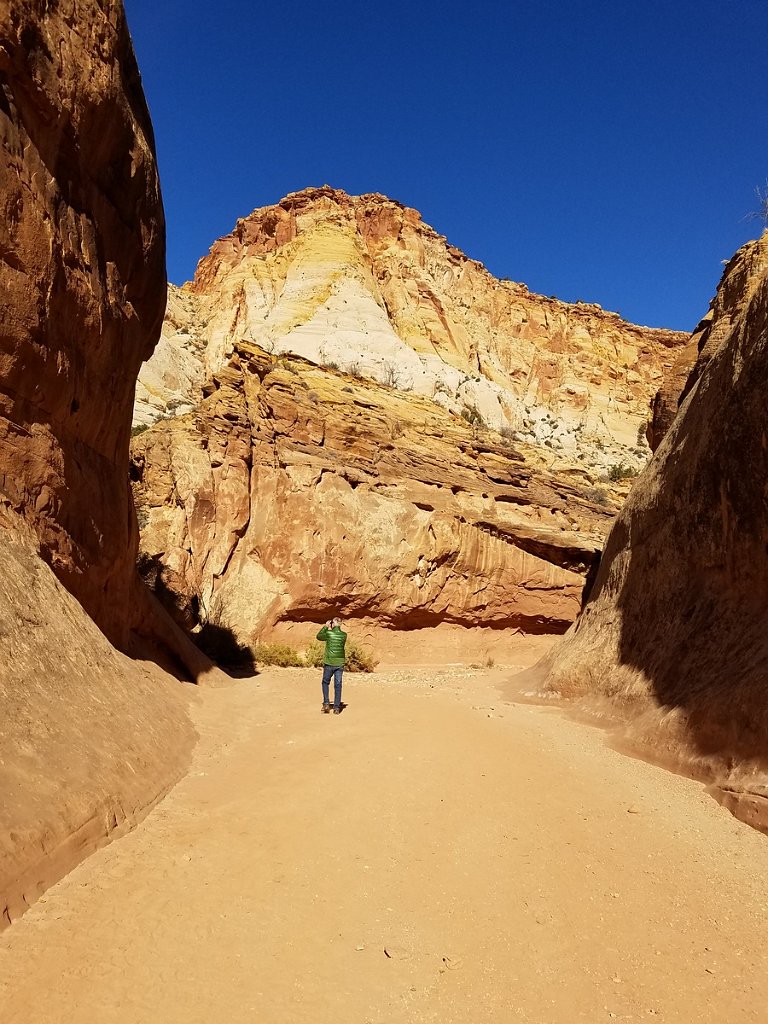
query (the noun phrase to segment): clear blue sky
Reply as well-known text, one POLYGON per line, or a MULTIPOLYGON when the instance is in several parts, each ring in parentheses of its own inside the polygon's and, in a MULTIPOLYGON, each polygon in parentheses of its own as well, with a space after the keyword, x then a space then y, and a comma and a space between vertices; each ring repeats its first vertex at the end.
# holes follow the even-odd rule
POLYGON ((155 129, 167 220, 169 278, 178 284, 192 276, 197 261, 237 218, 303 187, 327 183, 355 194, 377 190, 420 210, 427 222, 492 271, 567 300, 594 300, 636 322, 690 330, 705 311, 725 259, 760 228, 741 219, 757 205, 753 189, 768 179, 768 0, 550 0, 341 2, 126 0, 126 8, 155 129))

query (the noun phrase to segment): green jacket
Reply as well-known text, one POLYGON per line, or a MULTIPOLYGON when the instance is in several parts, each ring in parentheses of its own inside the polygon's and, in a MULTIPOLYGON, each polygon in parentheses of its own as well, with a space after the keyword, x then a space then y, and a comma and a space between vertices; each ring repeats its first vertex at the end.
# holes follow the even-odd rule
POLYGON ((317 634, 317 639, 325 642, 324 664, 333 667, 343 667, 345 663, 345 645, 347 634, 339 627, 330 628, 324 627, 317 634))

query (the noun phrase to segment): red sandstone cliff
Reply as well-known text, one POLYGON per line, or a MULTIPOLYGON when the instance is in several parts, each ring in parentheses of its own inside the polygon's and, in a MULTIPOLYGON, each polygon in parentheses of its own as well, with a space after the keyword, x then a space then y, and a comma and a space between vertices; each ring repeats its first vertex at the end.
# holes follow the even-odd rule
POLYGON ((241 644, 252 647, 279 627, 310 622, 331 612, 398 630, 442 624, 562 632, 578 613, 583 582, 617 506, 615 489, 595 485, 582 469, 551 469, 551 456, 474 425, 428 400, 288 357, 275 358, 241 341, 228 366, 216 373, 196 411, 161 422, 133 441, 133 477, 142 530, 142 557, 149 580, 189 625, 211 624, 233 633, 241 644))
POLYGON ((0 223, 0 793, 0 927, 19 915, 43 889, 107 837, 128 827, 178 779, 194 738, 180 682, 149 663, 129 660, 108 643, 127 644, 132 626, 157 633, 150 595, 142 595, 135 574, 137 531, 128 480, 128 444, 136 373, 157 339, 165 302, 164 227, 150 124, 121 3, 116 0, 12 0, 0 5, 0 186, 4 215, 0 223))
POLYGON ((137 536, 126 468, 135 381, 141 361, 149 357, 160 329, 165 304, 164 225, 151 126, 121 4, 115 0, 38 3, 16 1, 0 6, 0 188, 5 210, 0 229, 0 489, 36 532, 46 561, 112 640, 125 643, 127 596, 133 580, 137 536))
POLYGON ((327 187, 303 190, 247 216, 200 261, 193 284, 171 290, 158 350, 140 372, 135 417, 137 428, 164 419, 134 441, 134 473, 142 526, 142 555, 148 578, 187 621, 226 627, 245 644, 333 607, 350 616, 398 630, 436 624, 563 631, 578 612, 582 585, 622 492, 604 479, 611 465, 641 466, 649 454, 643 438, 650 400, 686 339, 680 333, 637 327, 595 305, 566 303, 530 293, 524 285, 499 280, 451 245, 414 211, 382 195, 351 196, 327 187))

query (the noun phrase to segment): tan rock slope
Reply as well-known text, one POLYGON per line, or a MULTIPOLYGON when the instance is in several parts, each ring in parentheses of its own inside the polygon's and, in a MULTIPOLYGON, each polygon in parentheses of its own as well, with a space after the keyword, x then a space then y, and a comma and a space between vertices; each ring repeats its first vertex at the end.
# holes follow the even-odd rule
POLYGON ((482 419, 491 428, 513 431, 517 440, 541 445, 602 470, 621 461, 639 468, 648 454, 644 439, 648 403, 688 336, 675 332, 637 327, 593 304, 568 304, 530 293, 525 285, 496 279, 478 262, 467 257, 421 220, 420 213, 378 194, 355 197, 328 187, 306 189, 247 216, 201 260, 192 284, 171 291, 163 341, 140 375, 134 423, 147 424, 166 412, 195 404, 202 381, 224 366, 240 340, 253 343, 273 354, 290 353, 428 398, 451 411, 482 419))
POLYGON ((0 794, 0 930, 23 913, 45 889, 106 840, 129 829, 181 776, 193 744, 194 732, 188 719, 182 684, 151 662, 132 661, 114 649, 40 557, 29 526, 8 510, 0 509, 0 607, 2 614, 0 685, 0 794))
POLYGON ((108 641, 128 646, 133 628, 156 634, 151 596, 142 596, 135 573, 137 529, 128 483, 128 449, 135 376, 158 334, 165 302, 164 225, 150 124, 122 7, 117 0, 50 0, 44 4, 13 0, 0 6, 0 190, 5 206, 0 228, 0 843, 0 927, 18 915, 44 888, 108 835, 134 821, 180 775, 193 737, 179 682, 156 669, 119 655, 108 641))
POLYGON ((584 579, 618 504, 608 488, 596 488, 585 471, 575 468, 550 469, 554 457, 547 450, 518 445, 495 432, 473 426, 428 399, 320 367, 298 358, 275 357, 241 341, 226 367, 215 374, 205 399, 194 413, 169 419, 134 438, 132 475, 142 528, 142 555, 148 579, 188 628, 198 622, 220 627, 248 647, 286 624, 314 622, 331 612, 398 630, 445 624, 562 632, 577 614, 584 579))
POLYGON ((724 800, 744 819, 768 829, 768 702, 765 697, 768 674, 768 427, 765 398, 768 387, 768 233, 742 248, 726 267, 702 341, 703 345, 679 412, 650 465, 636 483, 609 536, 597 580, 582 615, 551 658, 538 668, 547 689, 568 695, 603 695, 624 713, 633 745, 677 766, 711 779, 724 800))

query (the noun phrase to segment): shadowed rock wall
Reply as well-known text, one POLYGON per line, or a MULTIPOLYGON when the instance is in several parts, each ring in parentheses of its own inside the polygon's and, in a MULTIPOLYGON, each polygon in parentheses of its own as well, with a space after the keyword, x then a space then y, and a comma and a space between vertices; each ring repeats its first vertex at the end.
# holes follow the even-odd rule
POLYGON ((19 517, 0 507, 0 706, 0 930, 16 918, 49 886, 110 837, 128 831, 183 773, 194 738, 182 684, 150 662, 133 661, 116 651, 39 556, 33 532, 19 517))
POLYGON ((768 234, 742 248, 727 267, 713 305, 711 322, 678 415, 648 468, 638 480, 610 535, 591 596, 579 620, 538 672, 546 674, 545 688, 568 695, 603 694, 627 715, 629 740, 664 760, 712 779, 726 802, 748 820, 768 827, 768 562, 768 240, 768 234))
POLYGON ((0 192, 4 210, 0 224, 0 490, 35 530, 45 559, 109 637, 121 645, 126 641, 128 593, 133 581, 137 535, 126 470, 135 381, 141 361, 150 355, 158 335, 165 305, 164 223, 150 121, 121 3, 116 0, 61 0, 44 4, 16 1, 0 5, 0 192))

